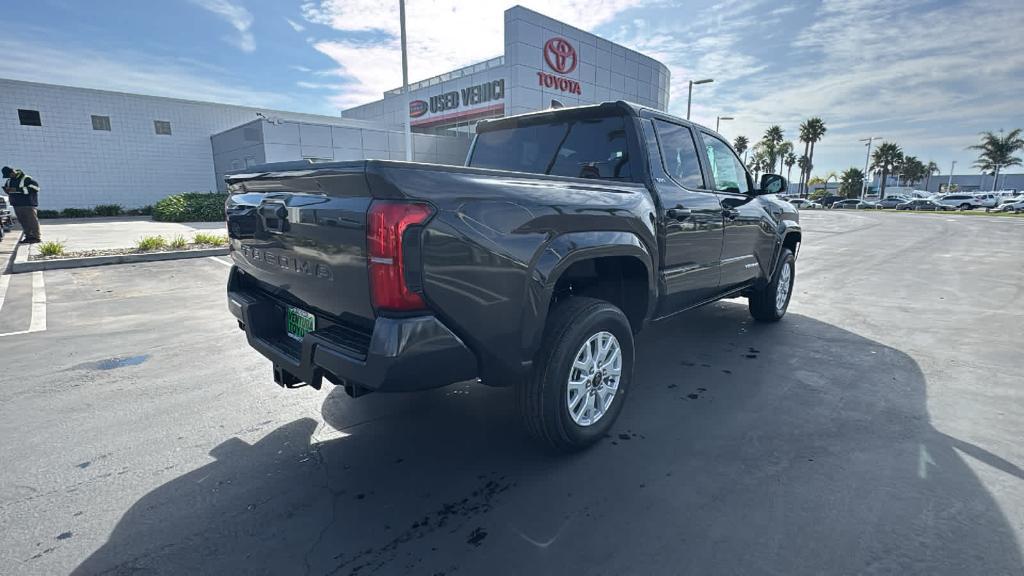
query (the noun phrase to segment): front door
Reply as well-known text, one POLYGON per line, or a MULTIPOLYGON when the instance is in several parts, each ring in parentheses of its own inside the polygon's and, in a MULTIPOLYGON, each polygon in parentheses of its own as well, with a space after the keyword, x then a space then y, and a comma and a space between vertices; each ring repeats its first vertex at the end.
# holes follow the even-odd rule
POLYGON ((764 227, 768 221, 764 212, 763 202, 757 200, 751 179, 742 162, 727 143, 711 133, 702 131, 701 135, 714 189, 719 195, 721 212, 724 219, 724 237, 721 254, 721 270, 720 291, 725 292, 743 285, 757 278, 761 271, 757 250, 765 233, 764 227))
POLYGON ((645 130, 653 132, 648 137, 651 162, 651 172, 661 205, 659 209, 660 250, 661 254, 660 271, 661 295, 657 315, 665 316, 694 305, 715 295, 719 286, 719 263, 723 235, 721 208, 718 196, 711 191, 701 168, 694 135, 689 127, 660 119, 644 122, 645 130))

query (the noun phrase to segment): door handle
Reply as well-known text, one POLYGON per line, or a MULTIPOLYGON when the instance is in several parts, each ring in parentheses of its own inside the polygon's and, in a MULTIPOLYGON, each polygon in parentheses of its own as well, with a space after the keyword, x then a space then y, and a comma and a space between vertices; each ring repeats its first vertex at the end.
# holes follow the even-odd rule
POLYGON ((666 211, 667 217, 672 219, 679 220, 684 220, 690 217, 692 213, 690 209, 680 207, 675 208, 671 208, 666 211))
POLYGON ((739 216, 739 211, 735 209, 725 209, 722 213, 726 219, 733 220, 739 216))

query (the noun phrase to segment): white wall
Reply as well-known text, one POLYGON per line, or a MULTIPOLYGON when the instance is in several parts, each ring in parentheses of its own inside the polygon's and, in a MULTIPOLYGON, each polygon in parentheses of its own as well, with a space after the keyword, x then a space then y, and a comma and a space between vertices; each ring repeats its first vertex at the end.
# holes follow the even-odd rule
MULTIPOLYGON (((188 191, 208 191, 217 189, 216 173, 225 169, 215 166, 210 136, 256 119, 258 111, 270 117, 321 124, 343 122, 340 118, 52 85, 0 79, 0 164, 20 168, 41 182, 40 208, 57 209, 115 203, 130 208, 151 204, 168 195, 188 191), (40 111, 42 126, 21 126, 18 117, 18 108, 40 111), (110 116, 111 131, 92 130, 91 115, 110 116), (170 121, 172 135, 155 134, 154 120, 170 121)), ((310 143, 325 142, 324 129, 309 135, 310 143)), ((366 122, 347 120, 346 125, 369 126, 366 122)), ((274 154, 285 157, 281 149, 274 149, 274 154)), ((271 160, 257 155, 258 162, 271 160)), ((300 159, 300 153, 286 159, 300 159)))
POLYGON ((569 25, 516 5, 505 12, 505 60, 510 80, 506 108, 509 115, 549 108, 552 99, 568 106, 598 103, 606 101, 625 100, 661 110, 667 109, 669 98, 669 69, 656 60, 569 25), (557 37, 567 40, 575 49, 577 60, 576 68, 567 74, 558 73, 547 64, 544 57, 544 47, 548 40, 557 37), (538 71, 579 82, 581 95, 539 85, 538 71))

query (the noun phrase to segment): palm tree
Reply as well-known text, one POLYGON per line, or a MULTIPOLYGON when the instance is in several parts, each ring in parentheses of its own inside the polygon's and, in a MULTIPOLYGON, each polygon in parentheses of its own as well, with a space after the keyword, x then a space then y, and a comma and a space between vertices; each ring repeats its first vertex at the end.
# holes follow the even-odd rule
POLYGON ((783 167, 785 163, 787 156, 793 153, 793 147, 794 147, 792 142, 787 141, 782 143, 778 146, 779 164, 779 169, 778 174, 781 174, 783 171, 783 167))
POLYGON ((916 156, 906 156, 901 166, 901 172, 908 186, 913 186, 923 178, 925 177, 926 167, 916 156))
POLYGON ((888 142, 883 142, 872 154, 872 162, 871 167, 881 171, 880 188, 880 198, 884 198, 887 178, 894 168, 899 165, 903 158, 903 152, 897 144, 888 142))
POLYGON ((940 174, 941 172, 937 164, 933 161, 929 161, 925 167, 926 183, 925 190, 929 189, 931 175, 940 174))
MULTIPOLYGON (((787 168, 787 181, 791 180, 791 173, 793 165, 797 162, 797 158, 795 154, 791 151, 790 151, 785 154, 784 163, 787 168)), ((791 150, 792 148, 792 143, 788 143, 791 150)))
POLYGON ((784 133, 780 126, 774 125, 767 129, 761 141, 764 150, 768 161, 767 165, 765 168, 766 172, 774 170, 780 152, 779 148, 784 139, 784 133))
POLYGON ((754 176, 755 182, 759 181, 761 172, 767 170, 769 165, 769 157, 763 146, 759 145, 755 146, 752 150, 751 164, 750 167, 754 172, 754 176))
POLYGON ((806 121, 801 126, 801 140, 809 145, 809 150, 804 152, 808 155, 808 162, 807 177, 811 176, 809 171, 813 170, 813 157, 815 144, 822 139, 827 130, 824 121, 817 117, 812 117, 806 121))
POLYGON ((810 166, 808 158, 806 155, 802 155, 797 159, 797 164, 800 169, 801 187, 800 192, 802 196, 806 197, 806 187, 803 187, 803 183, 806 174, 808 174, 810 170, 810 166))
POLYGON ((744 157, 744 162, 746 159, 744 153, 748 150, 749 144, 749 140, 744 136, 741 135, 736 137, 733 143, 733 146, 737 154, 744 157))
POLYGON ((855 198, 860 192, 863 185, 864 175, 863 171, 855 167, 851 167, 843 172, 840 178, 840 194, 848 198, 855 198))
POLYGON ((1021 137, 1022 128, 1009 131, 1004 137, 1001 130, 998 136, 992 132, 983 132, 980 143, 967 148, 981 151, 973 166, 994 175, 992 189, 995 189, 1000 172, 1003 168, 1022 165, 1022 159, 1014 154, 1024 148, 1024 141, 1021 137))

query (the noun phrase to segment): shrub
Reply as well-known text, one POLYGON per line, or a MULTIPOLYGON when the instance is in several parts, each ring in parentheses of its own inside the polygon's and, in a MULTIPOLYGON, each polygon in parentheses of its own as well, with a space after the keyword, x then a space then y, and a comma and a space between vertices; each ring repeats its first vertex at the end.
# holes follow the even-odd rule
POLYGON ((79 218, 88 217, 96 215, 92 209, 84 208, 65 208, 60 213, 62 218, 79 218))
POLYGON ((225 236, 214 234, 199 232, 194 235, 193 241, 197 244, 200 244, 216 246, 222 246, 227 243, 227 239, 225 236))
POLYGON ((152 209, 153 220, 175 222, 200 221, 208 222, 225 220, 224 205, 228 195, 217 193, 203 193, 193 192, 169 196, 156 203, 152 209))
POLYGON ((60 217, 60 211, 56 210, 37 210, 37 217, 41 219, 45 219, 58 218, 60 217))
POLYGON ((161 236, 145 236, 136 241, 136 247, 142 251, 149 251, 158 250, 167 247, 167 241, 161 236))
POLYGON ((93 210, 96 216, 108 216, 106 217, 118 216, 122 214, 123 210, 121 206, 117 204, 102 204, 94 207, 93 210))
POLYGON ((48 241, 40 244, 38 248, 39 254, 42 256, 61 256, 64 252, 64 243, 59 241, 48 241))
POLYGON ((169 243, 169 246, 174 249, 183 249, 187 247, 188 243, 184 237, 180 235, 176 235, 169 243))

